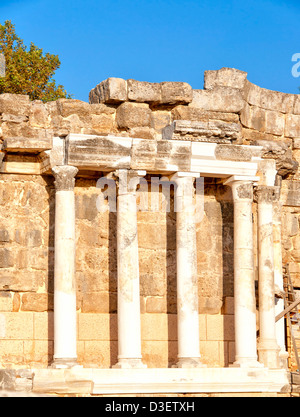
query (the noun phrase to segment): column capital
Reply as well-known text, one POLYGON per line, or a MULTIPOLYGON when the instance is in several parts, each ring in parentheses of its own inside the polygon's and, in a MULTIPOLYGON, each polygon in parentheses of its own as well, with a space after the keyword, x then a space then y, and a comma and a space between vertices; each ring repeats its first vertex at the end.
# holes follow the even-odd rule
POLYGON ((139 184, 141 178, 145 176, 147 172, 144 170, 135 170, 123 169, 119 169, 109 174, 108 177, 114 179, 116 182, 118 189, 118 195, 134 194, 136 193, 136 189, 138 184, 139 184))
POLYGON ((277 186, 273 186, 259 185, 254 188, 254 201, 258 203, 271 203, 279 201, 280 195, 280 188, 277 186))
POLYGON ((233 194, 233 198, 235 201, 242 200, 253 200, 253 186, 259 181, 259 177, 253 176, 232 176, 225 181, 224 184, 230 186, 232 189, 233 194))
POLYGON ((75 177, 78 172, 77 168, 73 166, 64 165, 62 166, 56 166, 52 168, 52 172, 55 178, 55 185, 56 191, 66 191, 73 190, 75 185, 75 177))

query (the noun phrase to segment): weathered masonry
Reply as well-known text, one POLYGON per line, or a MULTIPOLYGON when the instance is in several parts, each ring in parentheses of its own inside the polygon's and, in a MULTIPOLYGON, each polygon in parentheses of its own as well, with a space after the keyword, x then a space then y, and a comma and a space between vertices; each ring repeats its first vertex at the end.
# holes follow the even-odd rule
POLYGON ((5 389, 24 389, 37 393, 100 395, 111 394, 159 394, 224 395, 228 393, 248 393, 252 395, 291 395, 290 371, 295 370, 294 358, 289 359, 284 318, 275 323, 275 316, 284 310, 283 300, 277 297, 283 289, 283 269, 288 263, 294 288, 300 290, 300 170, 300 96, 269 91, 250 83, 245 72, 222 67, 219 71, 206 71, 204 90, 193 90, 188 84, 179 82, 150 83, 112 78, 102 82, 90 92, 90 103, 66 99, 44 104, 39 101, 30 102, 28 96, 0 94, 0 134, 1 140, 0 205, 0 382, 5 389))

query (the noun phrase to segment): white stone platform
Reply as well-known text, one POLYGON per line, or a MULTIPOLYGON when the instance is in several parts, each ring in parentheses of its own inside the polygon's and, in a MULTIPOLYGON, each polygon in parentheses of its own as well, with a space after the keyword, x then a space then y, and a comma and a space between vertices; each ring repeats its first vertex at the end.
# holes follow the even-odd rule
POLYGON ((97 395, 102 394, 107 395, 112 394, 116 395, 123 394, 155 394, 164 393, 168 394, 187 393, 270 393, 290 392, 289 373, 283 369, 275 370, 270 370, 266 368, 200 368, 182 369, 170 368, 140 369, 99 369, 75 367, 71 369, 39 369, 33 370, 33 392, 49 394, 53 393, 62 394, 86 394, 97 395))

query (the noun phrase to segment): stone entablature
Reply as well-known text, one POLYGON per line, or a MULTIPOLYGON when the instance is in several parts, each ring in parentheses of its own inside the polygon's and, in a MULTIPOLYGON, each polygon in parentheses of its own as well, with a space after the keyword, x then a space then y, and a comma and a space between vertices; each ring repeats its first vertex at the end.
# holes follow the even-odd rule
MULTIPOLYGON (((0 239, 0 364, 17 366, 19 359, 6 358, 4 344, 11 340, 18 342, 23 365, 32 367, 32 360, 25 357, 38 357, 35 346, 28 354, 30 340, 39 341, 39 314, 44 312, 49 327, 52 313, 55 333, 43 336, 43 356, 53 368, 72 368, 66 376, 72 386, 74 380, 82 377, 84 391, 88 394, 133 392, 129 386, 116 383, 125 367, 130 383, 137 384, 143 379, 140 392, 192 392, 193 387, 200 392, 287 390, 286 355, 282 323, 275 326, 275 284, 282 288, 282 263, 296 255, 296 241, 292 250, 288 247, 286 230, 281 237, 281 211, 289 205, 297 206, 298 146, 300 122, 299 96, 267 91, 251 84, 245 72, 224 68, 205 72, 204 90, 194 90, 186 83, 149 83, 111 78, 99 84, 90 94, 90 104, 75 100, 62 99, 52 103, 30 102, 27 96, 0 95, 0 135, 2 140, 0 180, 5 192, 15 189, 10 212, 4 198, 5 211, 1 214, 0 239), (182 211, 174 213, 139 213, 137 201, 143 193, 136 193, 140 178, 146 186, 151 176, 167 179, 176 184, 172 202, 181 205, 182 211), (115 180, 116 210, 112 213, 97 213, 96 198, 103 190, 96 187, 95 179, 115 180), (203 220, 197 221, 186 193, 199 178, 204 179, 203 220), (20 316, 33 329, 15 341, 16 332, 9 327, 20 316), (46 228, 39 234, 39 230, 28 231, 26 239, 19 229, 26 214, 37 228, 46 228), (217 372, 210 371, 211 346, 217 347, 217 366, 234 366, 217 372), (162 359, 167 362, 163 383, 159 385, 155 368, 161 367, 162 359), (104 323, 106 338, 97 345, 99 320, 104 323), (42 200, 33 201, 35 184, 41 189, 42 200), (108 369, 82 370, 78 365, 97 367, 95 363, 108 369), (259 309, 256 305, 254 280, 258 281, 259 309), (251 371, 255 380, 254 386, 242 369, 251 371), (182 375, 190 377, 191 384, 179 382, 182 375), (32 204, 36 212, 33 220, 28 214, 32 204), (29 261, 27 242, 34 248, 29 261), (131 179, 130 187, 124 191, 123 183, 131 179), (161 326, 167 329, 167 335, 158 334, 161 326), (18 271, 27 271, 23 283, 18 271), (214 388, 214 384, 221 380, 229 382, 214 388), (257 316, 261 337, 257 340, 257 316), (166 239, 163 245, 159 240, 163 234, 166 239), (191 368, 199 368, 197 376, 191 368), (178 384, 172 387, 171 380, 178 384)), ((35 372, 33 387, 37 391, 61 389, 46 384, 45 379, 50 378, 68 392, 73 392, 59 369, 35 372)), ((292 236, 299 232, 298 217, 294 218, 292 236)), ((292 277, 297 282, 297 270, 292 277)), ((40 365, 47 367, 43 358, 40 365)))

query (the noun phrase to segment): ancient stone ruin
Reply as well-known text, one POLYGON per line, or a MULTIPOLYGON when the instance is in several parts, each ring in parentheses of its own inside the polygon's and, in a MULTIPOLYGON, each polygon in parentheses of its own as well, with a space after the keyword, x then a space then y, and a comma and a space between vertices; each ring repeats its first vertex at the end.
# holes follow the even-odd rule
POLYGON ((211 395, 236 394, 290 396, 292 389, 291 374, 298 368, 286 340, 287 327, 284 318, 276 322, 275 317, 283 311, 283 268, 288 268, 295 291, 300 290, 300 96, 266 90, 248 82, 246 73, 235 69, 223 68, 218 71, 205 71, 204 90, 194 90, 185 82, 152 83, 112 78, 103 81, 90 92, 89 103, 70 99, 60 99, 55 102, 30 101, 27 95, 0 94, 0 162, 0 386, 7 391, 24 390, 32 395, 45 394, 105 395, 110 394, 162 395, 169 394, 211 395))

